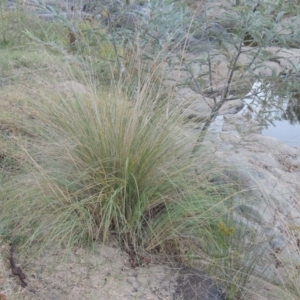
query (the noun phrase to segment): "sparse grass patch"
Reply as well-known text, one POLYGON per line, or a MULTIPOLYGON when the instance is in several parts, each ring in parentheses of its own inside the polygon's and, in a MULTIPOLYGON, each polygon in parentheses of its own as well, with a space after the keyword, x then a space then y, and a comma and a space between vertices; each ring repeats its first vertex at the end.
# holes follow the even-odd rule
POLYGON ((47 22, 39 18, 29 14, 21 10, 11 11, 0 10, 0 49, 5 49, 15 47, 20 47, 28 44, 32 42, 31 38, 27 33, 29 32, 37 38, 44 42, 51 43, 55 42, 63 45, 67 45, 68 41, 68 34, 66 28, 63 23, 57 22, 47 22))

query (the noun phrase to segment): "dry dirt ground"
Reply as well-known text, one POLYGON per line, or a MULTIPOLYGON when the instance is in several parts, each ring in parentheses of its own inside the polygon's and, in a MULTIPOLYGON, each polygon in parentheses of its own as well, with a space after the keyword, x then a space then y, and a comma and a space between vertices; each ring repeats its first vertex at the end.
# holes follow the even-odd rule
MULTIPOLYGON (((173 265, 156 261, 155 257, 151 257, 151 263, 135 268, 131 268, 128 255, 116 247, 99 244, 89 251, 81 249, 75 250, 65 255, 63 249, 55 253, 46 252, 37 259, 23 257, 19 259, 18 254, 14 252, 15 269, 20 270, 25 276, 21 281, 18 275, 14 275, 11 266, 9 246, 2 242, 0 246, 0 300, 36 300, 75 300, 79 299, 98 300, 131 300, 135 299, 148 300, 225 300, 228 295, 228 291, 216 286, 214 280, 198 269, 190 268, 178 268, 173 265), (22 288, 22 282, 28 285, 22 288)), ((282 294, 275 285, 253 278, 248 288, 255 289, 254 296, 249 294, 249 300, 282 300, 282 294)))
POLYGON ((34 261, 28 258, 21 262, 15 253, 16 265, 20 267, 26 276, 24 281, 28 284, 24 289, 18 276, 12 274, 9 250, 3 243, 1 249, 0 272, 0 299, 43 299, 47 300, 70 299, 74 300, 79 299, 150 299, 173 299, 177 284, 178 270, 174 267, 162 264, 151 263, 134 269, 130 267, 128 255, 115 247, 110 247, 100 244, 91 251, 79 249, 67 254, 63 257, 63 251, 50 254, 46 253, 38 259, 34 261))

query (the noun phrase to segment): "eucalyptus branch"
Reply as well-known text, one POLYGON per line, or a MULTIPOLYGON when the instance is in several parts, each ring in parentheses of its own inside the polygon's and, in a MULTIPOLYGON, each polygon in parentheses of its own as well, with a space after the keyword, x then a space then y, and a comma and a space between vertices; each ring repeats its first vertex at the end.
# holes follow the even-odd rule
POLYGON ((215 104, 209 117, 205 121, 196 143, 196 144, 192 151, 192 154, 195 154, 199 149, 205 137, 205 135, 212 122, 214 121, 220 109, 227 100, 228 92, 229 94, 229 89, 232 83, 233 76, 236 69, 236 65, 239 58, 242 52, 243 40, 242 38, 238 47, 237 53, 231 66, 231 67, 225 88, 222 93, 221 100, 217 103, 215 104))
POLYGON ((212 79, 212 73, 211 58, 209 49, 210 47, 210 43, 208 38, 208 49, 207 47, 208 59, 209 75, 209 81, 210 87, 210 91, 213 96, 214 105, 216 105, 216 96, 215 98, 214 93, 212 79))
MULTIPOLYGON (((246 68, 245 71, 246 72, 248 71, 256 60, 261 51, 261 49, 260 47, 253 57, 251 61, 246 68)), ((242 79, 244 77, 244 73, 243 75, 242 73, 239 79, 242 79)))
POLYGON ((242 50, 243 43, 243 39, 241 39, 237 52, 237 53, 231 67, 231 69, 229 73, 228 79, 226 84, 224 92, 222 94, 222 98, 220 102, 221 104, 222 102, 221 106, 222 106, 224 102, 223 99, 226 99, 229 91, 229 89, 231 85, 234 73, 236 69, 237 62, 242 52, 241 50, 242 50))

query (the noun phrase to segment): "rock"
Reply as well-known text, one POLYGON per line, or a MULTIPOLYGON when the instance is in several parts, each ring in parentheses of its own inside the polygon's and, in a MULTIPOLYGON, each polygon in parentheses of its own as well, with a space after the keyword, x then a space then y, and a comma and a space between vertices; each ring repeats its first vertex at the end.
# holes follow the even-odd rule
POLYGON ((196 52, 197 50, 202 51, 207 51, 213 47, 217 46, 218 44, 222 42, 228 41, 230 40, 230 36, 226 31, 224 27, 218 23, 211 23, 206 29, 202 30, 197 30, 193 33, 189 40, 187 44, 187 48, 188 50, 196 52))
POLYGON ((222 127, 223 132, 228 132, 235 131, 241 133, 239 134, 252 132, 253 133, 257 132, 261 133, 261 128, 260 124, 256 121, 251 119, 246 116, 240 115, 226 115, 225 117, 224 115, 224 120, 223 129, 222 127))
POLYGON ((219 115, 234 114, 238 113, 239 111, 243 109, 244 105, 244 103, 239 99, 235 100, 228 101, 224 103, 219 111, 219 115))
MULTIPOLYGON (((300 259, 298 246, 299 242, 300 215, 299 194, 300 170, 300 149, 283 144, 274 138, 263 136, 257 133, 251 133, 252 120, 248 121, 242 116, 225 116, 223 132, 219 133, 219 142, 215 137, 214 142, 218 150, 216 154, 218 160, 233 167, 231 178, 238 178, 238 183, 246 192, 238 195, 234 200, 235 206, 234 220, 237 228, 242 225, 252 232, 253 236, 248 242, 252 246, 249 255, 260 260, 255 269, 266 279, 280 284, 289 282, 289 273, 294 271, 295 264, 299 264, 300 259), (260 256, 256 253, 260 247, 260 256), (275 254, 270 257, 270 253, 275 254)), ((297 276, 296 281, 300 280, 297 276)))
POLYGON ((186 267, 180 270, 180 274, 178 280, 178 287, 173 299, 194 300, 226 300, 226 292, 213 281, 213 279, 203 272, 197 269, 193 268, 188 268, 186 267))
POLYGON ((210 42, 212 41, 208 36, 202 35, 204 36, 198 39, 193 36, 192 36, 181 42, 181 47, 185 46, 185 49, 193 53, 206 52, 212 49, 210 42))
POLYGON ((213 105, 213 100, 196 93, 190 88, 182 88, 177 92, 176 99, 182 108, 183 113, 189 118, 195 118, 198 122, 198 120, 202 120, 208 117, 211 113, 211 109, 213 105))
POLYGON ((258 223, 258 224, 262 222, 263 218, 263 214, 256 209, 255 207, 247 205, 248 204, 241 204, 236 207, 236 210, 240 213, 248 220, 258 223))
POLYGON ((177 84, 185 81, 190 77, 190 73, 186 71, 178 69, 173 69, 175 70, 169 70, 165 72, 165 79, 163 80, 171 80, 176 81, 177 84))

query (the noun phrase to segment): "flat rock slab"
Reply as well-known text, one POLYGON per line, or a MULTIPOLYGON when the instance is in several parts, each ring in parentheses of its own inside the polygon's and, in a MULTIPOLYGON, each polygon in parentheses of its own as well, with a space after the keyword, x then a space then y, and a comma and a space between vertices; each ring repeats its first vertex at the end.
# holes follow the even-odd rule
POLYGON ((213 281, 213 279, 203 272, 197 269, 193 268, 186 268, 188 267, 182 269, 179 273, 180 273, 178 280, 178 288, 174 298, 180 300, 226 300, 226 292, 213 281))

